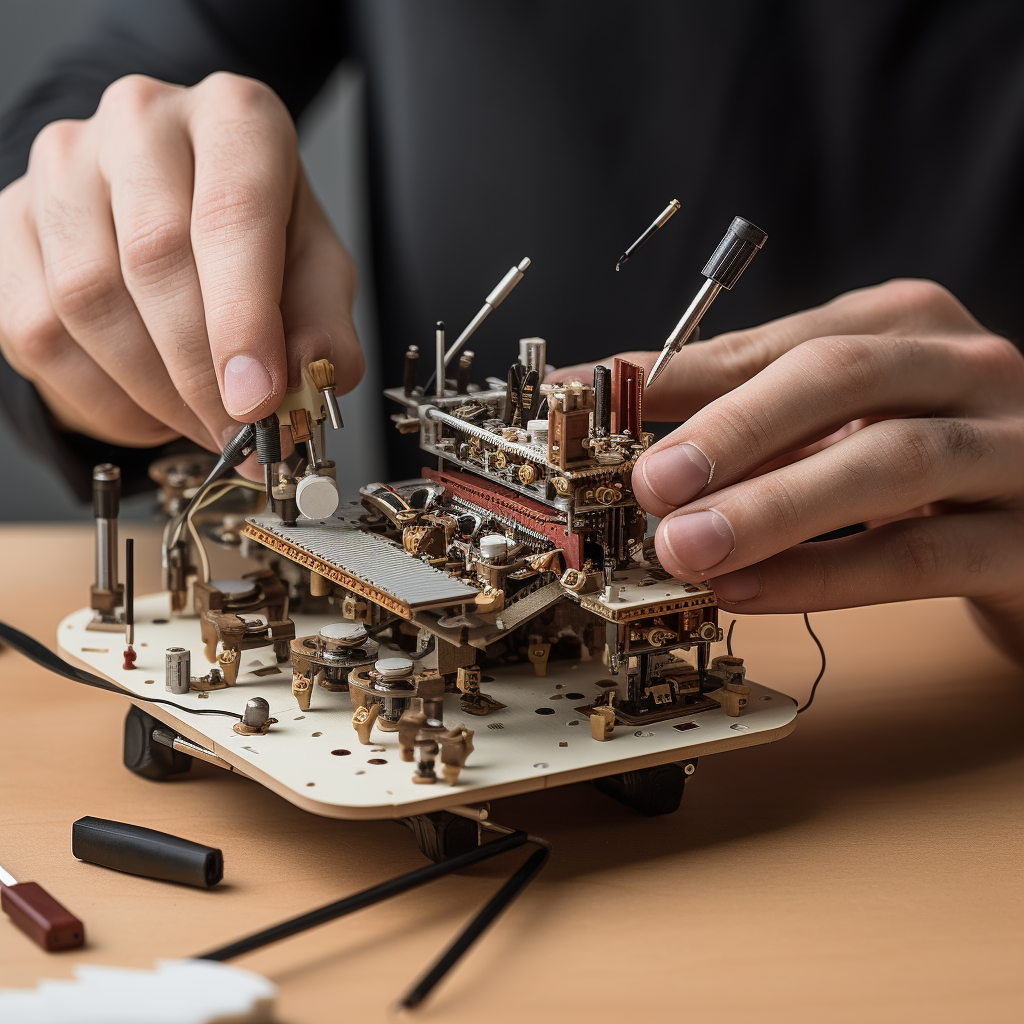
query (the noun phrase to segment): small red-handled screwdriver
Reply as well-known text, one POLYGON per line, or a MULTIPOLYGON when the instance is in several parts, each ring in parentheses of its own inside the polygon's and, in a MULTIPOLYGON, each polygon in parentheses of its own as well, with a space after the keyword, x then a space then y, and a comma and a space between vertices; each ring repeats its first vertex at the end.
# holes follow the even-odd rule
POLYGON ((34 882, 18 882, 0 866, 0 906, 16 926, 46 951, 58 951, 79 948, 85 943, 85 933, 83 923, 72 914, 43 888, 34 882))

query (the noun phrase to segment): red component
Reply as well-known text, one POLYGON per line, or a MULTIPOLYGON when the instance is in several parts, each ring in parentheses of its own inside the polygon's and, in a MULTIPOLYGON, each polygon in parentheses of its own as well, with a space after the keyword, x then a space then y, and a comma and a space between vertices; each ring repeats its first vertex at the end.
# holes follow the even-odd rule
POLYGON ((567 521, 565 516, 531 499, 496 484, 485 484, 472 475, 456 471, 439 471, 424 467, 421 472, 424 477, 441 484, 451 493, 478 506, 513 519, 523 526, 548 538, 555 547, 562 549, 567 567, 582 568, 582 537, 577 534, 566 534, 567 521))
POLYGON ((642 399, 644 386, 645 370, 643 366, 615 357, 613 364, 611 394, 611 428, 613 433, 623 433, 628 430, 632 437, 638 438, 642 429, 642 399))
POLYGON ((123 657, 124 657, 123 668, 125 670, 130 670, 135 668, 135 663, 137 659, 137 654, 131 646, 130 646, 125 649, 123 657))
POLYGON ((85 932, 83 924, 44 889, 35 882, 24 882, 11 886, 0 885, 0 906, 16 926, 46 951, 56 951, 80 948, 85 942, 85 932))

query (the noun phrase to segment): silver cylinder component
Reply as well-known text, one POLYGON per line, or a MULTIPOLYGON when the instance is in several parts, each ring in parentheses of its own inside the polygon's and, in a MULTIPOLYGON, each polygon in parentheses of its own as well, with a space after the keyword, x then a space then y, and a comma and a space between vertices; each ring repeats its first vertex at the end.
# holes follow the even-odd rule
POLYGON ((172 647, 165 650, 165 686, 167 691, 173 694, 181 695, 189 693, 191 679, 190 650, 180 647, 172 647))
POLYGON ((546 339, 536 337, 519 339, 520 351, 519 360, 528 370, 532 369, 537 371, 540 381, 544 379, 546 368, 546 339))
POLYGON ((247 703, 244 710, 242 721, 245 726, 255 729, 262 729, 266 724, 270 716, 270 710, 268 701, 261 697, 253 697, 247 703))
POLYGON ((93 467, 93 508, 96 527, 96 571, 95 576, 97 590, 114 590, 118 584, 118 522, 121 486, 120 468, 108 462, 93 467))
POLYGON ((96 558, 95 575, 97 590, 112 590, 117 586, 118 567, 117 563, 118 533, 118 519, 97 518, 95 522, 96 526, 96 537, 95 552, 96 558))

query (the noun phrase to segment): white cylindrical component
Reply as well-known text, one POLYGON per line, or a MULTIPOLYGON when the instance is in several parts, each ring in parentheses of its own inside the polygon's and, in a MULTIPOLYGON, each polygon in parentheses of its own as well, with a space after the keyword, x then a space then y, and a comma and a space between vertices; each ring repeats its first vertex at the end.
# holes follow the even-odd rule
POLYGON ((165 688, 169 693, 180 695, 189 693, 191 679, 190 662, 190 652, 187 648, 173 647, 165 650, 165 688))
POLYGON ((497 308, 500 304, 516 286, 522 278, 525 271, 529 266, 531 261, 525 257, 518 266, 511 268, 498 284, 487 297, 485 302, 493 308, 497 308))
POLYGON ((296 489, 296 502, 301 515, 311 519, 322 519, 332 516, 339 506, 339 495, 334 481, 329 477, 317 475, 308 475, 299 480, 296 489))
POLYGON ((439 321, 435 332, 436 350, 435 381, 435 388, 436 396, 442 399, 445 395, 445 370, 448 360, 445 351, 445 329, 443 323, 439 321))
POLYGON ((368 635, 365 627, 362 623, 340 622, 326 625, 319 630, 319 634, 322 639, 329 640, 344 645, 356 645, 364 641, 368 635))
POLYGON ((547 419, 536 419, 528 421, 527 428, 530 438, 532 444, 546 448, 548 444, 549 423, 547 419))
POLYGON ((546 339, 537 337, 519 339, 520 352, 519 361, 529 369, 536 370, 542 382, 546 372, 546 339))
POLYGON ((499 561, 504 558, 507 552, 508 544, 506 537, 500 534, 492 534, 481 537, 480 542, 480 547, 481 557, 488 561, 499 561))
POLYGON ((378 660, 374 666, 375 671, 384 678, 391 678, 403 676, 410 674, 413 670, 413 662, 406 658, 397 657, 378 660))

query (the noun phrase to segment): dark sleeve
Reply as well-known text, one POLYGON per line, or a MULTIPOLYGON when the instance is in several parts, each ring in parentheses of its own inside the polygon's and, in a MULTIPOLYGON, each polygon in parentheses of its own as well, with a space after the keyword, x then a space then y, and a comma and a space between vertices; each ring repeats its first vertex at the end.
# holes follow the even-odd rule
MULTIPOLYGON (((41 128, 57 119, 91 117, 106 86, 125 75, 139 73, 182 85, 193 85, 215 71, 229 71, 263 80, 278 93, 295 119, 299 117, 344 54, 343 3, 338 0, 111 0, 89 34, 49 64, 0 120, 0 189, 25 173, 31 143, 41 128)), ((34 388, 0 358, 0 403, 16 434, 31 451, 59 467, 79 497, 89 498, 92 466, 97 461, 113 461, 123 468, 126 491, 146 486, 145 465, 163 451, 118 448, 89 438, 58 433, 34 388)))

